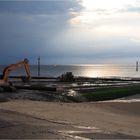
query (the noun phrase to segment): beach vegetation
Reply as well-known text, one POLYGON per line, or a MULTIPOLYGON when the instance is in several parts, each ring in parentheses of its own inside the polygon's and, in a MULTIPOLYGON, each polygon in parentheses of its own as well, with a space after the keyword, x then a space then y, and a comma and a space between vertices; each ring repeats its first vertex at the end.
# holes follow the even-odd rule
POLYGON ((119 98, 128 96, 138 94, 140 94, 140 85, 130 85, 128 86, 113 87, 109 87, 99 88, 93 91, 91 91, 80 93, 80 97, 81 95, 84 99, 85 98, 86 101, 99 101, 110 100, 119 98))

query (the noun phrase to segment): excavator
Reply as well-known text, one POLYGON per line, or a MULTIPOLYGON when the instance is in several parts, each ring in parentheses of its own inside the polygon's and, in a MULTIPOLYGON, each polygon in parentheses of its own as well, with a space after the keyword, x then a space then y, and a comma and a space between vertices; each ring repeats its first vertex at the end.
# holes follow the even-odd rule
POLYGON ((26 71, 27 77, 26 76, 26 81, 30 81, 31 79, 30 70, 29 66, 29 62, 27 58, 23 59, 25 60, 19 62, 15 64, 12 64, 6 67, 3 71, 2 79, 0 79, 0 86, 8 86, 12 84, 8 81, 9 75, 10 72, 15 70, 20 67, 24 66, 26 71))

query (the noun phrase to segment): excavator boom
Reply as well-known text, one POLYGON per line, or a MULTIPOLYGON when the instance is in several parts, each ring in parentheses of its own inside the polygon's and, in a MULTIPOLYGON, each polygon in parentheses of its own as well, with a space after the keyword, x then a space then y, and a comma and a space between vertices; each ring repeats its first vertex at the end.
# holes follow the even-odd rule
POLYGON ((12 64, 6 67, 3 72, 2 79, 0 81, 0 86, 3 85, 7 85, 8 83, 8 79, 10 72, 15 70, 20 67, 24 66, 26 71, 27 76, 27 80, 30 81, 31 79, 30 72, 29 63, 28 59, 24 59, 24 60, 19 62, 15 64, 12 64))

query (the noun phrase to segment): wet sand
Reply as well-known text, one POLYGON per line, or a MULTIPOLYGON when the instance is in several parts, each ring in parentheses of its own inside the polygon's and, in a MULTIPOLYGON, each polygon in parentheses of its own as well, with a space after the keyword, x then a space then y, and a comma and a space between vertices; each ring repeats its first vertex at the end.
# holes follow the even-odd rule
POLYGON ((3 103, 0 103, 0 138, 4 139, 5 138, 25 138, 32 139, 30 138, 61 139, 81 139, 85 138, 90 139, 96 138, 102 139, 100 138, 111 139, 140 139, 140 112, 139 105, 140 107, 140 102, 134 102, 130 103, 124 102, 110 102, 88 103, 65 103, 40 101, 20 100, 15 100, 7 102, 3 103))

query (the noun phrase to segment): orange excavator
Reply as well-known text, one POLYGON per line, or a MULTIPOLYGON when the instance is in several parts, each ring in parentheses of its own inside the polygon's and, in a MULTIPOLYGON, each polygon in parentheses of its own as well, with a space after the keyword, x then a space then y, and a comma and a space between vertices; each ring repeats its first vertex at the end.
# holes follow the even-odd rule
POLYGON ((31 79, 30 72, 29 63, 28 59, 24 59, 24 60, 19 62, 15 64, 12 64, 6 67, 3 72, 2 79, 0 79, 0 86, 5 86, 10 85, 10 82, 8 82, 9 73, 14 70, 15 70, 20 67, 24 66, 26 71, 27 76, 26 79, 26 80, 30 81, 31 79))

